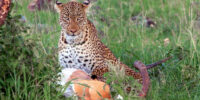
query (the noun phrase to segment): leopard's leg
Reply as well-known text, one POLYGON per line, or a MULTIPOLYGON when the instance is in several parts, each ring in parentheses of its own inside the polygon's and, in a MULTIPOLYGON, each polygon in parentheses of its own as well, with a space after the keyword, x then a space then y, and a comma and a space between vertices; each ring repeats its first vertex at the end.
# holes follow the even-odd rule
POLYGON ((139 72, 135 72, 135 71, 128 67, 125 67, 125 73, 127 76, 131 76, 135 79, 137 79, 141 84, 142 80, 142 77, 140 73, 139 72))

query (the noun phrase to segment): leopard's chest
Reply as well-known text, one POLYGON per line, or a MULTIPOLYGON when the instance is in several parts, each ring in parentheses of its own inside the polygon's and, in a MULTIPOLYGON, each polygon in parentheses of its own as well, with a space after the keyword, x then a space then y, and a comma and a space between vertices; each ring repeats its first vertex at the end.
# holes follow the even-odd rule
POLYGON ((87 49, 83 47, 79 47, 67 46, 66 48, 59 52, 59 61, 61 66, 65 68, 75 68, 80 69, 88 73, 89 74, 91 74, 92 71, 94 66, 93 56, 91 54, 87 49))

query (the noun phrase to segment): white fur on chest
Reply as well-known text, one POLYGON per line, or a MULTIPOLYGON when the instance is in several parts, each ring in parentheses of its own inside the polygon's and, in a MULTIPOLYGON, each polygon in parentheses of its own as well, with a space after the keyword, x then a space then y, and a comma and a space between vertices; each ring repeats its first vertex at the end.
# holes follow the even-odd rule
POLYGON ((79 36, 70 36, 66 34, 65 33, 65 38, 67 42, 67 43, 71 44, 74 43, 77 38, 79 38, 79 36))
POLYGON ((78 46, 74 47, 70 45, 67 45, 67 47, 61 51, 59 53, 59 61, 61 66, 65 68, 73 68, 80 69, 84 71, 89 74, 91 74, 92 70, 93 65, 94 67, 94 62, 93 62, 91 57, 89 53, 86 51, 82 49, 80 49, 82 48, 78 46))

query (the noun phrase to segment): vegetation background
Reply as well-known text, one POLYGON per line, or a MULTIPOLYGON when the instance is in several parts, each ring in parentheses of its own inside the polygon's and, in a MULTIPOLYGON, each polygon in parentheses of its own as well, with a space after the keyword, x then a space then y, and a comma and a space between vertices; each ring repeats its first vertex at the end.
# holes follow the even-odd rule
MULTIPOLYGON (((199 100, 200 96, 200 1, 196 0, 91 0, 94 2, 88 12, 89 19, 95 24, 99 32, 99 36, 102 40, 121 61, 133 68, 134 61, 139 60, 147 64, 157 61, 170 55, 173 58, 160 66, 153 69, 149 70, 151 81, 150 89, 146 98, 148 100, 199 100), (154 27, 150 27, 146 24, 149 19, 157 23, 154 27)), ((56 91, 57 86, 54 81, 55 81, 59 67, 57 59, 57 45, 61 29, 58 23, 59 16, 51 7, 38 11, 30 12, 27 7, 31 0, 13 0, 13 7, 10 18, 0 30, 0 77, 0 100, 57 100, 66 99, 62 96, 62 92, 56 91)), ((127 94, 123 92, 123 84, 119 83, 120 84, 112 84, 114 88, 114 92, 122 95, 126 100, 139 99, 135 97, 135 93, 127 94)), ((107 76, 110 77, 108 81, 112 81, 119 76, 107 76)), ((67 2, 67 0, 58 0, 62 2, 67 2)))

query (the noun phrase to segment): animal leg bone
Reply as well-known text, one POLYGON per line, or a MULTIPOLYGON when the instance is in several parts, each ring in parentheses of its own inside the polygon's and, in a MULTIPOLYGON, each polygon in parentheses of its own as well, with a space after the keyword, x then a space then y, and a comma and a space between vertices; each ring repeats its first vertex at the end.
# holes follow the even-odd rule
POLYGON ((133 66, 139 70, 142 77, 142 89, 139 94, 140 97, 145 97, 147 94, 150 83, 150 79, 147 71, 147 67, 141 62, 140 61, 137 61, 133 64, 135 65, 133 66))

